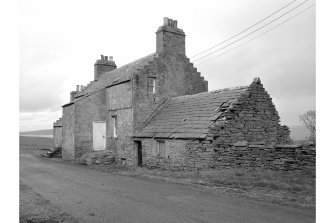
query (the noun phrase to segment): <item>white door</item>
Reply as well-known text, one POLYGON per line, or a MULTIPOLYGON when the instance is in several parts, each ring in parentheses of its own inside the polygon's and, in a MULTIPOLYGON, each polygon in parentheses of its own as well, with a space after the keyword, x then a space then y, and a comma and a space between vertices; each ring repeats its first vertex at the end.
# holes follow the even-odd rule
POLYGON ((106 148, 106 122, 100 122, 96 121, 98 122, 93 122, 93 149, 94 151, 101 150, 105 150, 106 148))

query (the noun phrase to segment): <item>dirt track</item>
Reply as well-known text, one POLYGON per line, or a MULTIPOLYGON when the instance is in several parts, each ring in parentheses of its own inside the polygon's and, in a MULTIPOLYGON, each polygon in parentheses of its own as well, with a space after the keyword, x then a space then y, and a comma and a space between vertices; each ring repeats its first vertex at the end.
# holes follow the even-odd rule
POLYGON ((260 202, 229 196, 218 195, 190 186, 183 186, 156 180, 152 180, 136 177, 128 177, 115 174, 102 172, 65 162, 45 159, 33 154, 30 149, 20 149, 20 222, 258 222, 315 222, 315 215, 307 210, 260 202))

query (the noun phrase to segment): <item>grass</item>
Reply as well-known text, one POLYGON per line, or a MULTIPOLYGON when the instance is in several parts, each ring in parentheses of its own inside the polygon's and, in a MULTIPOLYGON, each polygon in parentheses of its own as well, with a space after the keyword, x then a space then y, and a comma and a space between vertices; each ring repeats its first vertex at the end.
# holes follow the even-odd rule
POLYGON ((133 168, 121 169, 113 169, 110 171, 133 176, 142 176, 152 178, 157 178, 180 183, 192 184, 197 186, 201 185, 214 190, 220 193, 244 196, 259 200, 265 200, 277 203, 300 207, 311 208, 315 208, 315 171, 304 171, 300 170, 290 171, 277 171, 258 168, 259 169, 236 169, 214 170, 188 172, 184 171, 150 170, 143 168, 131 169, 133 168))

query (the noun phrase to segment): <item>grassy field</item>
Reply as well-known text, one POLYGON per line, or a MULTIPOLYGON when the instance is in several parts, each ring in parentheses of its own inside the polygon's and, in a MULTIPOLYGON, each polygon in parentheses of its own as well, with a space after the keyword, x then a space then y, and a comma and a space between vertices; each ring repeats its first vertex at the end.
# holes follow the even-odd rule
POLYGON ((32 153, 35 154, 39 154, 46 153, 46 151, 52 149, 53 147, 53 138, 37 137, 20 136, 19 139, 20 149, 23 149, 28 150, 32 153))
POLYGON ((183 172, 164 171, 140 169, 134 170, 134 174, 149 176, 163 177, 163 178, 179 180, 182 182, 187 182, 196 185, 206 186, 223 193, 245 196, 256 199, 265 200, 278 203, 302 207, 315 208, 315 171, 275 171, 264 169, 243 169, 235 169, 213 170, 205 171, 183 172))

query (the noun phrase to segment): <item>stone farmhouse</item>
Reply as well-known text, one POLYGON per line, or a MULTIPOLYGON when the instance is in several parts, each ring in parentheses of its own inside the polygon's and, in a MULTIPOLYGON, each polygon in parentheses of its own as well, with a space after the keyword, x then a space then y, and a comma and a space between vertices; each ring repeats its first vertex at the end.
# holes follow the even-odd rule
POLYGON ((177 21, 164 17, 164 24, 156 31, 156 52, 118 68, 111 57, 102 56, 94 65, 94 79, 86 86, 77 86, 76 91, 70 92, 70 102, 64 105, 62 117, 54 123, 54 137, 55 147, 61 147, 63 159, 77 161, 90 158, 90 162, 107 163, 111 161, 132 166, 145 166, 149 168, 169 168, 176 169, 203 168, 214 168, 219 155, 232 145, 251 144, 271 146, 290 143, 289 131, 288 127, 280 125, 280 118, 270 97, 263 87, 259 78, 255 78, 250 85, 239 87, 222 89, 208 92, 208 83, 200 74, 190 61, 185 54, 185 34, 183 30, 177 27, 177 21))

